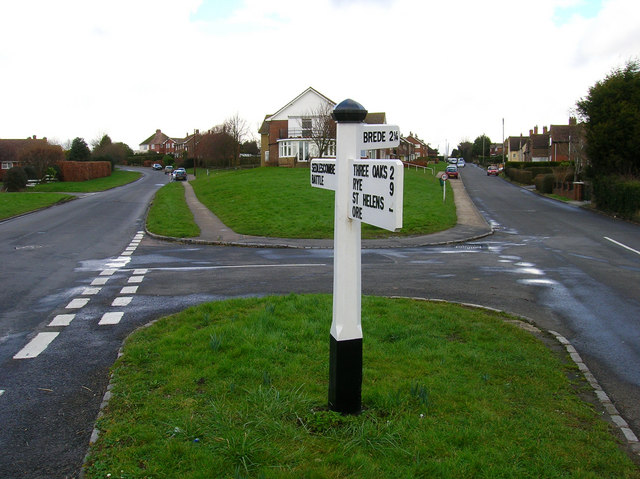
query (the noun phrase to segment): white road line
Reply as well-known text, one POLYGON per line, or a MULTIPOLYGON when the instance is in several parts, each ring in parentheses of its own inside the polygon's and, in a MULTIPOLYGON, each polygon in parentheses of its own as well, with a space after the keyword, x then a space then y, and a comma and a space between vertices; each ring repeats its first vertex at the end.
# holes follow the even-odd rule
POLYGON ((0 390, 0 396, 2 396, 4 394, 5 390, 0 390))
POLYGON ((136 294, 137 292, 138 286, 126 286, 121 289, 120 294, 136 294))
POLYGON ((128 279, 128 283, 140 283, 143 281, 144 277, 145 276, 132 276, 128 279))
POLYGON ((104 313, 101 319, 98 324, 101 325, 114 325, 119 323, 122 318, 124 314, 124 312, 107 312, 109 313, 104 313))
POLYGON ((59 333, 57 332, 41 332, 36 335, 23 349, 13 356, 13 359, 27 359, 36 357, 45 350, 52 341, 56 338, 59 333))
POLYGON ((94 295, 99 293, 101 289, 101 288, 92 287, 88 287, 84 289, 84 291, 80 294, 85 295, 94 295))
POLYGON ((66 307, 66 309, 79 309, 83 307, 89 302, 89 298, 76 298, 71 301, 66 307))
POLYGON ((130 303, 133 298, 131 297, 118 297, 113 300, 111 307, 112 306, 117 307, 126 306, 130 303))
POLYGON ((142 275, 147 274, 148 270, 149 269, 135 269, 132 274, 135 275, 142 275))
POLYGON ((122 253, 120 254, 123 256, 129 256, 133 253, 130 251, 126 251, 126 250, 122 253))
POLYGON ((613 243, 626 249, 639 255, 640 255, 640 251, 634 249, 624 244, 612 239, 608 237, 605 237, 603 238, 613 243))
POLYGON ((55 316, 53 320, 50 322, 48 326, 68 326, 73 319, 75 318, 75 314, 61 314, 56 316, 55 316))
POLYGON ((100 276, 110 276, 114 274, 117 270, 115 269, 104 269, 100 274, 100 276))
POLYGON ((105 285, 109 279, 110 278, 102 277, 101 278, 97 278, 95 279, 91 282, 91 286, 105 285))

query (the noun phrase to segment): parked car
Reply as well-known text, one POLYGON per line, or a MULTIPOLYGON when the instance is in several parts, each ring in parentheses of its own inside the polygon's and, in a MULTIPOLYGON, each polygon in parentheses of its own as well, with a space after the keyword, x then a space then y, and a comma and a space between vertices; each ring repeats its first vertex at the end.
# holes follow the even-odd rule
POLYGON ((451 157, 449 158, 448 158, 447 162, 450 164, 458 165, 457 164, 458 159, 456 158, 451 157))
POLYGON ((465 167, 465 163, 466 165, 464 158, 458 158, 457 162, 457 166, 458 168, 463 167, 465 167))
POLYGON ((183 168, 177 168, 173 173, 173 179, 176 180, 181 180, 186 181, 187 179, 187 173, 185 169, 183 168))
POLYGON ((161 165, 157 163, 155 163, 155 165, 154 163, 152 167, 153 169, 154 170, 161 170, 163 169, 162 165, 161 165))
POLYGON ((167 165, 164 169, 164 173, 167 174, 169 174, 173 172, 173 166, 169 165, 167 165))
POLYGON ((498 167, 495 165, 490 165, 487 169, 487 176, 494 175, 494 176, 498 176, 499 172, 498 167))
POLYGON ((448 178, 459 178, 458 166, 451 164, 446 167, 446 173, 448 178))

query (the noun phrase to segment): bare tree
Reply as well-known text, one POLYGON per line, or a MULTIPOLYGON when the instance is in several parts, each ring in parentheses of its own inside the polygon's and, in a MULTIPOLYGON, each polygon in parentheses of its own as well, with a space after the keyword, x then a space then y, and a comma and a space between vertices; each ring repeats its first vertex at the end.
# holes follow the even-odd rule
POLYGON ((242 143, 249 132, 249 129, 245 120, 239 117, 237 113, 235 115, 225 120, 223 127, 225 133, 234 139, 234 155, 233 153, 234 167, 239 165, 240 148, 242 143))
POLYGON ((329 103, 324 103, 308 112, 311 119, 311 139, 316 146, 318 151, 318 156, 321 158, 328 154, 330 146, 335 143, 336 135, 336 124, 332 117, 333 106, 329 103))

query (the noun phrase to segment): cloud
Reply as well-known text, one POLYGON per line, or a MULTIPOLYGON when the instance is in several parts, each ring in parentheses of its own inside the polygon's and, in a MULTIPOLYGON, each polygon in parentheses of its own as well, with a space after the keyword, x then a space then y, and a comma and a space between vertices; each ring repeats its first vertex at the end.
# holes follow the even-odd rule
POLYGON ((213 2, 196 0, 84 1, 80 0, 28 1, 3 4, 3 28, 0 33, 1 88, 3 111, 0 121, 0 137, 50 136, 65 140, 80 136, 90 140, 107 132, 114 141, 124 141, 134 147, 158 128, 174 136, 212 127, 238 112, 256 131, 265 114, 273 113, 310 85, 337 102, 350 96, 371 111, 386 111, 389 123, 398 124, 403 132, 413 131, 437 147, 486 134, 494 141, 501 141, 503 117, 506 135, 517 135, 537 125, 565 123, 576 100, 585 95, 590 86, 640 51, 640 33, 636 26, 640 8, 636 0, 604 0, 596 13, 577 14, 582 3, 571 0, 539 0, 535 5, 507 0, 427 2, 416 0, 318 0, 311 4, 294 0, 256 0, 213 2), (572 14, 557 22, 558 8, 570 8, 572 14))

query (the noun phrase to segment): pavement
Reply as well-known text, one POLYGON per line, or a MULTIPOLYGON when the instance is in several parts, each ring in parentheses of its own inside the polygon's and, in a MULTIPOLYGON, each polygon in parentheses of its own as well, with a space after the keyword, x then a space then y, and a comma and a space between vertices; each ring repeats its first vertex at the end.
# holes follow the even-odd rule
MULTIPOLYGON (((457 216, 457 223, 454 227, 444 231, 427 235, 413 236, 392 236, 382 239, 362 239, 362 248, 385 248, 430 246, 466 242, 484 237, 493 233, 492 228, 478 211, 467 193, 462 179, 448 180, 454 193, 457 216)), ((333 239, 299 239, 266 237, 245 235, 237 233, 227 226, 205 206, 198 200, 188 180, 184 184, 186 201, 194 216, 194 220, 201 230, 200 236, 192 238, 182 238, 177 241, 188 243, 260 247, 285 248, 333 248, 334 243, 333 239)), ((190 175, 189 179, 195 179, 190 175)))

